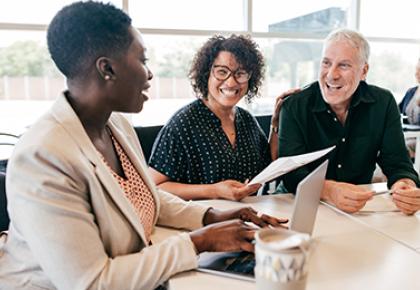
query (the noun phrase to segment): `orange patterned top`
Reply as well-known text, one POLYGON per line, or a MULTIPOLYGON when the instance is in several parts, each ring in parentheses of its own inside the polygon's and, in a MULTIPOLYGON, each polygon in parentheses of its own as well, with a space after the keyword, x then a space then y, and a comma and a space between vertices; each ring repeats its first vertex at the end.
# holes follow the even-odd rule
POLYGON ((108 163, 104 160, 107 165, 123 190, 126 196, 133 206, 138 217, 143 226, 147 241, 150 242, 150 238, 153 228, 153 221, 155 216, 156 206, 153 196, 151 192, 121 146, 111 133, 110 133, 114 146, 120 160, 125 177, 124 179, 112 170, 108 163))

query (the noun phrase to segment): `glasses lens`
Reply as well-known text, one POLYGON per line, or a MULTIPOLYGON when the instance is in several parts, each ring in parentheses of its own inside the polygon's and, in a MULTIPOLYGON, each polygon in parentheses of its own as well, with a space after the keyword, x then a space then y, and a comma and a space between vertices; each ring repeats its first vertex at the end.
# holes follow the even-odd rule
POLYGON ((231 74, 230 70, 224 67, 213 67, 213 73, 216 79, 221 80, 225 80, 229 78, 231 74))
MULTIPOLYGON (((220 81, 224 81, 228 79, 232 74, 232 71, 228 68, 224 66, 216 66, 212 68, 212 70, 213 74, 216 79, 220 81)), ((247 72, 244 70, 238 70, 234 72, 234 76, 235 80, 239 83, 243 83, 247 82, 250 78, 251 74, 247 72)))
POLYGON ((234 76, 237 82, 239 83, 243 83, 247 82, 250 78, 250 74, 245 71, 242 70, 240 71, 235 72, 234 76))

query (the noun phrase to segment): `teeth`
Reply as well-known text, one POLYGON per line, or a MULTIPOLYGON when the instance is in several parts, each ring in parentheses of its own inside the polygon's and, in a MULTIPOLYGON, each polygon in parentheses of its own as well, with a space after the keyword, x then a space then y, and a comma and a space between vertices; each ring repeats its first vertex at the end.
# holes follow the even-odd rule
POLYGON ((327 86, 331 89, 340 89, 341 87, 342 86, 336 85, 332 85, 327 83, 327 86))
POLYGON ((221 92, 226 96, 233 96, 237 94, 238 92, 238 90, 228 89, 221 89, 221 92))

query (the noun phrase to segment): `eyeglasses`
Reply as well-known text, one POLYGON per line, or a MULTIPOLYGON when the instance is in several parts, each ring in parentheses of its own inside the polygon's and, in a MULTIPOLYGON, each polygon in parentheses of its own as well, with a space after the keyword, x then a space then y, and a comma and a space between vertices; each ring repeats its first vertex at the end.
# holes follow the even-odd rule
POLYGON ((251 77, 251 73, 249 73, 242 69, 237 69, 236 71, 232 72, 228 67, 221 65, 214 65, 211 70, 213 75, 216 79, 220 81, 224 81, 228 79, 232 74, 237 83, 242 84, 248 82, 248 81, 251 77))

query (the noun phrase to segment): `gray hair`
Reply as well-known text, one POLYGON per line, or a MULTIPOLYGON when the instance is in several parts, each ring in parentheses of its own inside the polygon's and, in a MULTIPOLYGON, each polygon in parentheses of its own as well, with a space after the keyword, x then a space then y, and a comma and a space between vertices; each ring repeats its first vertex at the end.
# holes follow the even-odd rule
POLYGON ((347 42, 358 50, 361 62, 367 64, 369 59, 370 51, 370 47, 368 42, 364 36, 360 33, 356 31, 344 28, 343 28, 332 31, 327 37, 324 42, 324 50, 327 43, 334 41, 341 41, 343 40, 347 42))

